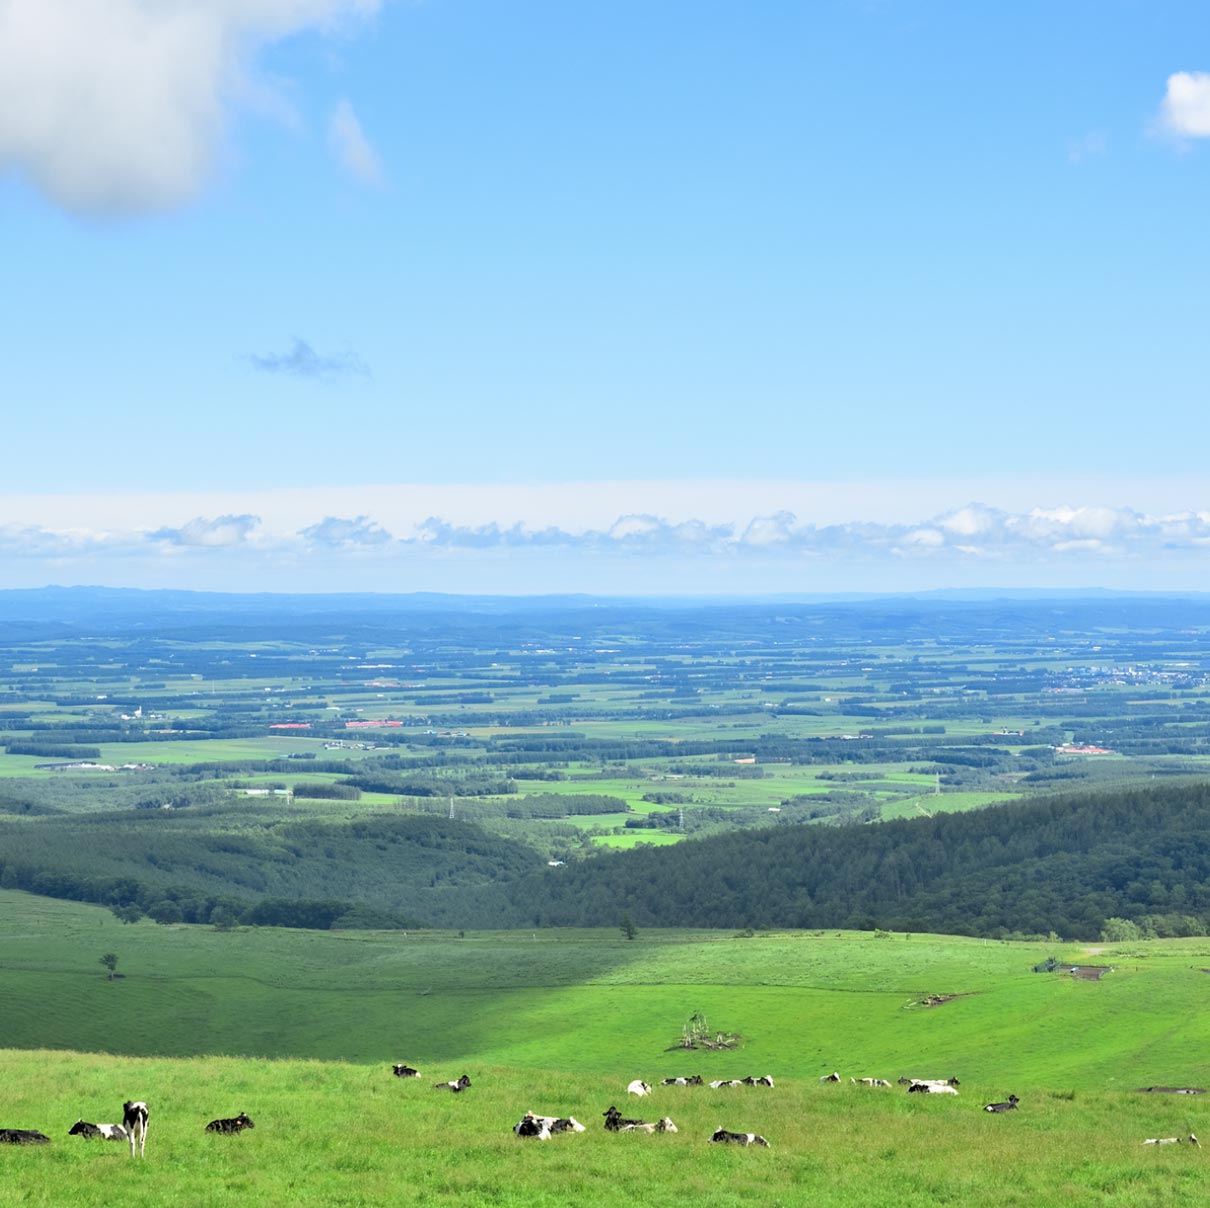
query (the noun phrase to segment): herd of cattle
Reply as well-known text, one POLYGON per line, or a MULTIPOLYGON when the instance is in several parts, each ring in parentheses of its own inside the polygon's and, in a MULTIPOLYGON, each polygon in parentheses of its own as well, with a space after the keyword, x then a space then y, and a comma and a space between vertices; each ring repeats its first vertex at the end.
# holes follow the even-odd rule
MULTIPOLYGON (((123 1104, 123 1124, 93 1123, 78 1119, 67 1135, 129 1143, 131 1157, 144 1154, 149 1114, 146 1102, 129 1100, 123 1104)), ((575 1118, 542 1115, 529 1110, 512 1129, 518 1137, 548 1140, 559 1133, 587 1131, 575 1118)), ((655 1122, 624 1117, 614 1104, 602 1113, 606 1132, 675 1133, 679 1130, 668 1115, 655 1122)), ((909 1094, 958 1094, 959 1079, 898 1078, 909 1094)), ((736 1132, 719 1127, 709 1138, 709 1142, 769 1147, 769 1142, 757 1133, 736 1132)), ((0 1144, 47 1144, 50 1138, 36 1129, 0 1128, 0 1144)), ((233 1134, 255 1126, 243 1111, 236 1117, 214 1119, 204 1126, 208 1133, 233 1134)), ((768 1075, 710 1081, 711 1089, 745 1086, 774 1088, 773 1077, 768 1075)), ((459 1094, 472 1086, 470 1076, 463 1074, 455 1080, 435 1083, 433 1089, 459 1094)), ((999 1113, 1017 1110, 1020 1099, 1012 1093, 1007 1100, 985 1104, 984 1112, 999 1113)), ((1144 1145, 1188 1144, 1199 1146, 1196 1135, 1146 1139, 1144 1145)), ((663 1086, 706 1086, 701 1075, 663 1078, 663 1086)), ((652 1093, 652 1085, 637 1078, 626 1086, 627 1093, 641 1098, 652 1093)), ((849 1084, 890 1089, 893 1083, 881 1078, 849 1078, 849 1084)), ((420 1070, 400 1062, 391 1068, 395 1077, 420 1078, 420 1070)), ((839 1083, 843 1080, 837 1071, 819 1078, 820 1083, 839 1083)), ((1198 1090, 1180 1089, 1180 1093, 1202 1093, 1198 1090)), ((1170 1089, 1148 1087, 1143 1090, 1170 1089)))
MULTIPOLYGON (((123 1106, 123 1124, 94 1123, 78 1119, 66 1135, 129 1143, 131 1157, 143 1156, 148 1129, 149 1109, 144 1101, 126 1101, 123 1106)), ((28 1129, 0 1129, 0 1143, 19 1144, 49 1144, 50 1138, 38 1130, 28 1129)), ((237 1117, 211 1120, 203 1130, 212 1133, 230 1134, 254 1127, 253 1121, 242 1111, 237 1117)))

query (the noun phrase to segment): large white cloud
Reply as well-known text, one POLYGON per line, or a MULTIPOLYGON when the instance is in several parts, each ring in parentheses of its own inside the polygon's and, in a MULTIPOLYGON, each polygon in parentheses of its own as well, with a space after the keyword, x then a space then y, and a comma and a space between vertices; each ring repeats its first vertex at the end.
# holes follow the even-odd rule
POLYGON ((1177 135, 1188 137, 1210 137, 1210 72, 1178 72, 1168 77, 1165 99, 1162 104, 1161 117, 1164 126, 1177 135))
POLYGON ((92 213, 126 213, 174 207, 197 193, 210 171, 231 104, 245 83, 256 50, 267 43, 309 29, 326 29, 343 19, 375 13, 383 0, 0 0, 0 168, 18 171, 55 202, 71 210, 92 213))

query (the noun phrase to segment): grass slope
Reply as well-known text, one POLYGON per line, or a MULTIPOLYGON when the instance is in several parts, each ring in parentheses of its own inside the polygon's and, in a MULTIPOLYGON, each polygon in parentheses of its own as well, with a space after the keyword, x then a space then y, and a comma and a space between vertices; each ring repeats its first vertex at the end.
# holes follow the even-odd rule
MULTIPOLYGON (((634 943, 611 931, 479 933, 317 932, 120 924, 103 909, 0 890, 0 1010, 7 1046, 182 1057, 215 1054, 379 1062, 468 1063, 622 1076, 677 1074, 685 1058, 667 1051, 691 1012, 703 1011, 715 1026, 745 1034, 740 1051, 690 1055, 694 1069, 713 1078, 758 1073, 809 1080, 835 1068, 857 1074, 958 1076, 1004 1087, 1115 1088, 1152 1084, 1210 1085, 1209 939, 1131 946, 1092 958, 1118 970, 1097 984, 1029 971, 1048 948, 959 938, 848 933, 772 933, 746 938, 724 933, 644 930, 634 943), (107 982, 98 957, 117 952, 122 980, 107 982), (913 1005, 929 993, 962 995, 940 1008, 913 1005)), ((1078 962, 1090 958, 1074 948, 1056 953, 1078 962)))

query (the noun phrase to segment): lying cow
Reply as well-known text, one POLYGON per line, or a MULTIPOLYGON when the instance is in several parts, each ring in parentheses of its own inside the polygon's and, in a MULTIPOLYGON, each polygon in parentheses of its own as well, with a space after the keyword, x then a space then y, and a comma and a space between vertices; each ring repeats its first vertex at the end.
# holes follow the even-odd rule
POLYGON ((678 1132, 677 1128, 668 1116, 657 1122, 653 1122, 624 1118, 615 1106, 611 1106, 607 1111, 603 1113, 605 1130, 613 1132, 639 1131, 651 1134, 658 1132, 678 1132))
POLYGON ((472 1085, 471 1081, 467 1075, 463 1073, 457 1080, 438 1083, 434 1085, 434 1089, 441 1089, 448 1090, 454 1093, 459 1093, 472 1085))
POLYGON ((643 1132, 649 1135, 656 1133, 676 1133, 678 1129, 670 1118, 666 1116, 657 1122, 632 1122, 628 1123, 616 1131, 630 1131, 643 1132))
POLYGON ((688 1077, 678 1077, 666 1078, 662 1080, 662 1085, 680 1085, 685 1086, 694 1085, 699 1086, 703 1085, 703 1080, 701 1076, 697 1075, 688 1077))
POLYGON ((757 1077, 747 1076, 740 1080, 743 1085, 752 1086, 760 1085, 771 1088, 775 1085, 771 1076, 761 1076, 757 1077))
POLYGON ((710 1083, 711 1088, 716 1089, 724 1087, 732 1087, 744 1085, 742 1081, 738 1079, 732 1079, 728 1080, 715 1080, 710 1083))
POLYGON ((987 1112, 999 1113, 1017 1109, 1019 1101, 1018 1097, 1014 1094, 1010 1094, 1008 1101, 992 1103, 985 1106, 983 1110, 987 1112))
POLYGON ((861 1078, 850 1078, 850 1083, 856 1085, 861 1085, 871 1087, 885 1087, 889 1088, 892 1084, 886 1079, 867 1077, 861 1078))
POLYGON ((1187 1137, 1170 1137, 1144 1140, 1143 1144, 1148 1145, 1159 1145, 1187 1143, 1197 1146, 1199 1143, 1195 1135, 1191 1134, 1187 1137))
POLYGON ((116 1141, 128 1141, 128 1136, 126 1130, 122 1125, 103 1123, 98 1124, 86 1122, 81 1119, 76 1122, 69 1131, 68 1136, 80 1136, 86 1139, 102 1139, 116 1141))
POLYGON ((628 1093, 641 1097, 650 1094, 652 1089, 649 1084, 639 1078, 630 1082, 626 1088, 628 1093))
POLYGON ((49 1143, 50 1138, 37 1130, 13 1128, 0 1128, 0 1144, 34 1144, 49 1143))
POLYGON ((586 1127, 571 1117, 563 1118, 538 1115, 528 1110, 520 1122, 513 1126, 513 1132, 522 1137, 531 1137, 541 1140, 548 1140, 553 1135, 565 1132, 584 1132, 586 1127))
POLYGON ((935 1094, 945 1094, 958 1095, 958 1091, 955 1087, 946 1083, 914 1082, 908 1086, 908 1093, 935 1094))
POLYGON ((763 1136, 752 1133, 740 1133, 728 1131, 719 1127, 709 1139, 713 1143, 718 1143, 746 1145, 755 1145, 771 1147, 763 1136))
POLYGON ((841 1080, 841 1076, 836 1072, 831 1073, 831 1074, 823 1076, 818 1079, 820 1082, 835 1083, 839 1083, 841 1080))
POLYGON ((242 1111, 236 1118, 222 1118, 213 1120, 205 1126, 205 1132, 224 1134, 235 1134, 245 1129, 255 1127, 253 1121, 242 1111))
POLYGON ((901 1085, 921 1085, 942 1087, 944 1086, 957 1087, 961 1085, 957 1077, 942 1080, 936 1079, 924 1079, 904 1077, 900 1077, 897 1082, 901 1085))
POLYGON ((405 1064, 393 1064, 392 1071, 395 1077, 419 1078, 420 1074, 418 1070, 405 1064))

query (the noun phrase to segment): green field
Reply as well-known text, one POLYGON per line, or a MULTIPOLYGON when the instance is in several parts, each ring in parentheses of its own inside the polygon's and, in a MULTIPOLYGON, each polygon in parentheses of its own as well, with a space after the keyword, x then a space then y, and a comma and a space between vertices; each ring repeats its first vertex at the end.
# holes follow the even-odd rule
POLYGON ((543 933, 337 933, 120 924, 104 910, 0 890, 0 1013, 6 1024, 4 1127, 39 1128, 53 1138, 45 1148, 0 1147, 0 1205, 370 1205, 385 1204, 614 1205, 620 1196, 642 1205, 927 1205, 952 1202, 1022 1205, 1161 1205, 1204 1194, 1209 1184, 1200 1152, 1189 1146, 1143 1147, 1143 1138, 1207 1132, 1205 1099, 1131 1093, 1138 1085, 1210 1083, 1209 940, 1164 941, 1087 955, 1074 948, 1056 955, 1116 965, 1099 983, 1029 971, 1046 947, 916 935, 643 931, 633 943, 610 931, 543 933), (65 1137, 74 1119, 114 1121, 128 1096, 153 1106, 146 1160, 132 1163, 121 1145, 65 1137), (626 1082, 689 1073, 711 1078, 771 1073, 776 1088, 658 1088, 649 1100, 626 1099, 626 1082), (959 1076, 961 1094, 934 1098, 849 1086, 848 1076, 959 1076), (670 1048, 691 1011, 746 1039, 738 1050, 696 1054, 670 1048), (580 1118, 589 1131, 543 1143, 518 1140, 510 1126, 528 1109, 580 1118), (610 1102, 643 1119, 674 1118, 676 1135, 609 1135, 599 1125, 610 1102), (765 1134, 771 1150, 708 1146, 717 1126, 765 1134), (204 1135, 205 1121, 246 1110, 257 1128, 234 1138, 204 1135), (434 1092, 430 1084, 468 1072, 474 1085, 460 1097, 434 1092), (980 1107, 1014 1092, 1023 1100, 1018 1113, 991 1117, 980 1107), (388 1063, 405 1059, 423 1070, 419 1081, 391 1078, 388 1063), (121 979, 108 982, 98 956, 117 952, 121 979), (940 1007, 919 1005, 930 994, 962 995, 940 1007), (836 1087, 817 1080, 835 1068, 847 1079, 836 1087))
POLYGON ((717 1026, 745 1035, 743 1050, 697 1056, 702 1073, 725 1078, 755 1071, 808 1079, 833 1070, 890 1077, 938 1069, 980 1082, 1089 1090, 1158 1083, 1199 1085, 1210 1081, 1210 977, 1210 940, 1158 941, 1110 951, 1094 959, 1118 968, 1096 984, 1029 970, 1051 952, 1075 963, 1087 959, 1082 949, 895 933, 730 933, 645 930, 631 943, 614 930, 466 933, 336 932, 243 928, 227 933, 196 926, 123 925, 105 910, 0 890, 0 1006, 9 1047, 59 1048, 170 1056, 218 1054, 355 1061, 465 1062, 615 1074, 662 1073, 681 1063, 666 1051, 691 1013, 702 1012, 717 1026), (103 952, 118 953, 121 979, 109 983, 97 961, 103 952), (942 1007, 914 1006, 928 995, 960 995, 942 1007))

